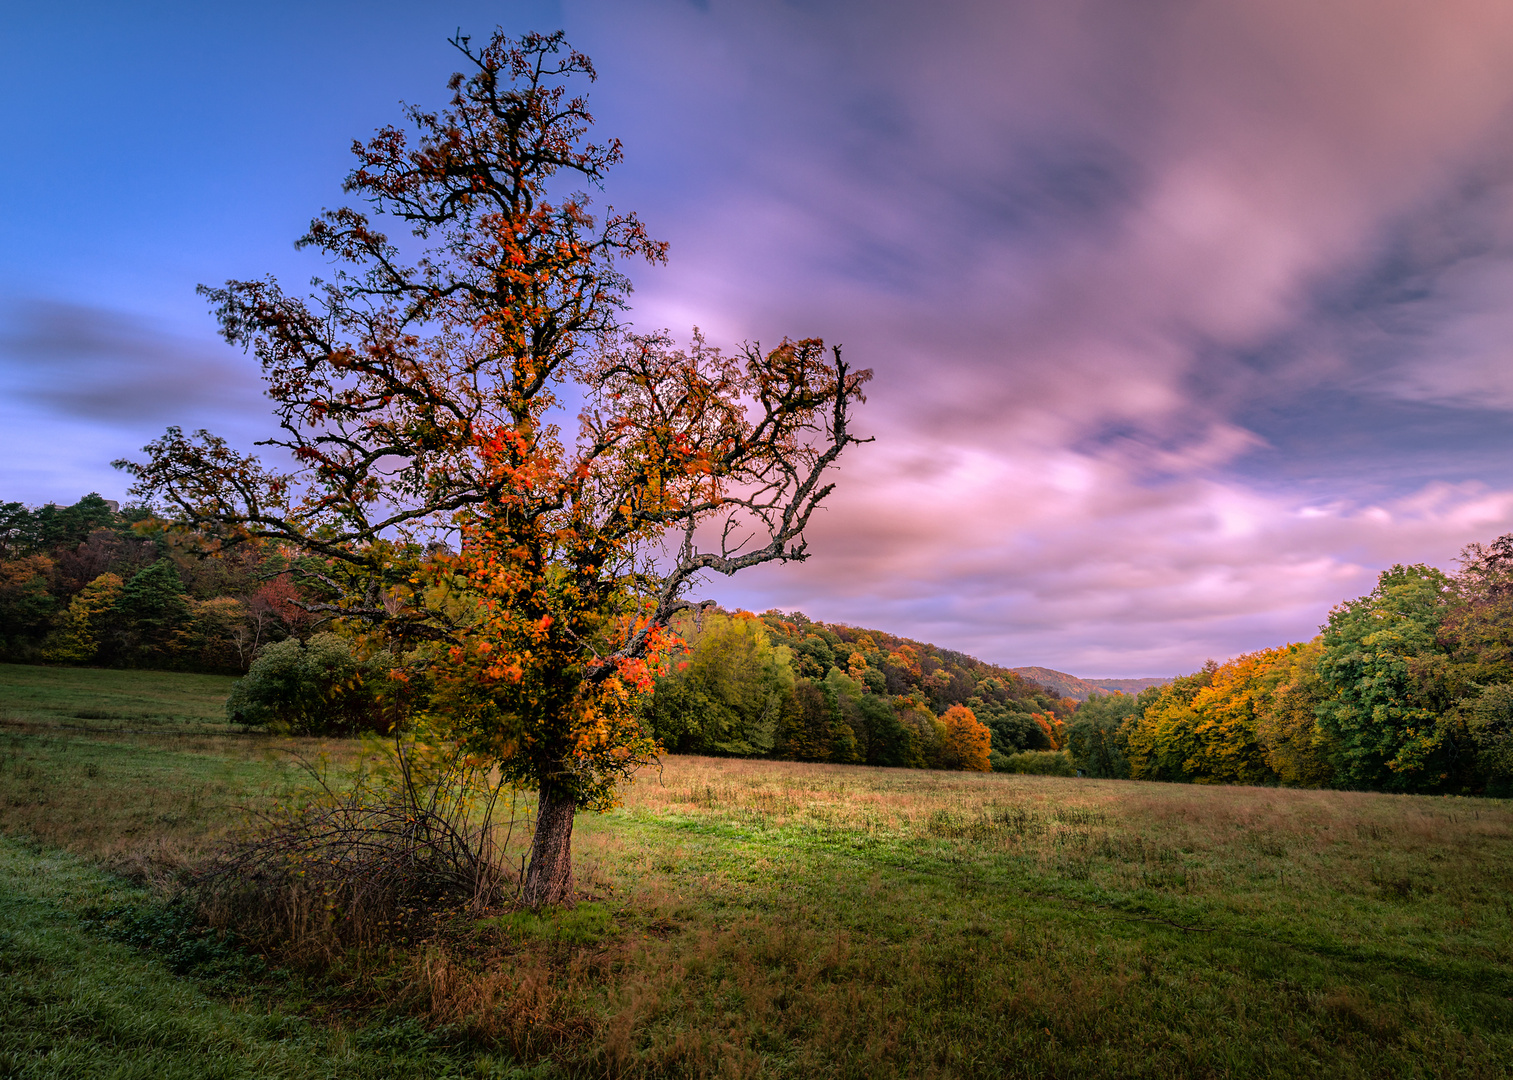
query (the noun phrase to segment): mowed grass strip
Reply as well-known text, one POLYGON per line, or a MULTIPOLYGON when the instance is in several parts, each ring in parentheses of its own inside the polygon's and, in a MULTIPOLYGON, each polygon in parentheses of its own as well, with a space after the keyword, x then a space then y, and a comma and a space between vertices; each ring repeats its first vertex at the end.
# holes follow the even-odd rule
MULTIPOLYGON (((565 1075, 810 1077, 1185 1076, 1507 1077, 1513 1048, 1513 806, 1499 801, 958 774, 678 756, 643 774, 617 812, 578 818, 578 878, 593 900, 576 915, 510 916, 450 925, 403 955, 349 956, 335 973, 353 1000, 531 1061, 549 1054, 565 1075)), ((296 780, 287 751, 351 760, 355 746, 235 735, 86 733, 24 724, 0 735, 0 824, 129 866, 132 853, 163 844, 191 861, 250 803, 296 780)))

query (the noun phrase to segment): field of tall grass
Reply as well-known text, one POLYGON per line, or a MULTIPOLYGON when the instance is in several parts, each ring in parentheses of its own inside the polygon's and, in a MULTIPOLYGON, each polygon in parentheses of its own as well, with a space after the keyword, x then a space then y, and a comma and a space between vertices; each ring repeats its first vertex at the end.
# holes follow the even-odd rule
MULTIPOLYGON (((205 856, 245 813, 301 783, 291 754, 349 762, 355 744, 272 738, 226 726, 217 713, 226 684, 204 677, 0 667, 0 825, 8 835, 0 865, 0 902, 17 911, 47 912, 47 933, 67 936, 97 983, 150 977, 196 999, 241 1041, 209 1075, 304 1075, 339 1043, 346 1075, 477 1075, 817 1077, 1178 1076, 1507 1077, 1513 1056, 1513 806, 1501 801, 896 770, 672 756, 639 777, 614 813, 580 816, 575 840, 583 902, 573 912, 441 918, 418 941, 330 956, 231 947, 187 923, 153 936, 180 874, 205 856), (273 1016, 299 1026, 302 1047, 273 1061, 254 1021, 273 1016), (175 965, 185 940, 213 942, 216 965, 175 965)), ((57 1019, 57 972, 25 960, 27 923, 0 941, 9 1001, 0 1001, 0 1075, 88 1075, 28 1049, 27 1032, 57 1019)), ((131 1068, 193 1060, 206 1044, 191 1031, 142 1039, 131 1068)), ((125 1002, 115 1018, 125 1044, 158 1021, 125 1002)), ((107 1063, 115 1051, 64 1025, 50 1052, 75 1042, 107 1063)))

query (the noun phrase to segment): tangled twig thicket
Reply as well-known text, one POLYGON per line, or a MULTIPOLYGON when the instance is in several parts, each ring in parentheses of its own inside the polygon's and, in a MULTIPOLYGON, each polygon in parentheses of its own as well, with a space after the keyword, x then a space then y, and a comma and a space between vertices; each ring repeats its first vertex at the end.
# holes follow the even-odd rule
POLYGON ((333 781, 321 765, 305 763, 314 782, 304 798, 255 814, 251 827, 227 843, 196 875, 196 890, 208 920, 250 939, 306 949, 372 945, 419 936, 441 914, 461 910, 476 915, 519 892, 519 873, 500 862, 517 822, 515 792, 472 765, 454 748, 412 737, 397 738, 388 748, 386 766, 362 771, 343 782, 333 781), (510 806, 508 820, 495 821, 502 800, 510 806))

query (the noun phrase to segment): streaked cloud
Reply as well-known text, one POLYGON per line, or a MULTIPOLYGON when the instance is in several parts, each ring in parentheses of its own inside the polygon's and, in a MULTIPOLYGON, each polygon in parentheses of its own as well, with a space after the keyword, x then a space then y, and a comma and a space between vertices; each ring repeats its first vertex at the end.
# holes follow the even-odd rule
MULTIPOLYGON (((637 325, 702 328, 716 342, 821 334, 878 374, 861 422, 878 439, 845 463, 835 499, 813 529, 811 561, 708 584, 721 600, 892 629, 1008 664, 1043 664, 1090 676, 1168 674, 1220 656, 1311 635, 1335 602, 1361 592, 1393 561, 1448 563, 1463 544, 1513 530, 1513 355, 1513 10, 1500 0, 1179 3, 1072 0, 977 3, 588 0, 562 8, 569 37, 600 66, 591 100, 604 132, 624 139, 628 161, 602 199, 637 211, 673 245, 667 269, 637 273, 637 325)), ((108 433, 139 445, 166 422, 244 425, 262 409, 250 364, 214 343, 206 323, 171 327, 83 297, 83 286, 55 304, 11 310, 0 329, 0 373, 17 427, 9 447, 16 469, 46 469, 23 449, 48 431, 78 456, 108 433)), ((465 4, 438 14, 435 41, 415 39, 417 15, 383 9, 363 24, 391 55, 401 33, 427 71, 456 23, 482 35, 491 12, 465 4)), ((238 192, 318 189, 302 170, 331 163, 298 157, 249 161, 238 192)), ((193 254, 201 278, 246 277, 295 265, 208 247, 193 254)), ((369 127, 393 119, 395 95, 374 97, 369 127)), ((260 212, 244 198, 232 213, 243 237, 260 212)), ((193 236, 220 236, 221 221, 195 221, 193 236)), ((98 256, 127 266, 125 247, 98 256)))
POLYGON ((867 419, 879 442, 859 453, 815 539, 812 563, 711 588, 828 617, 915 631, 993 659, 1125 675, 1193 669, 1203 659, 1312 634, 1334 602, 1368 589, 1377 570, 1400 559, 1448 563, 1464 543, 1513 529, 1507 442, 1510 245, 1509 135, 1513 135, 1513 12, 1493 4, 1189 5, 1096 3, 997 5, 714 5, 707 14, 659 6, 648 25, 604 15, 617 31, 669 58, 639 91, 658 101, 678 85, 697 86, 702 102, 687 120, 710 161, 702 188, 679 191, 671 269, 642 290, 641 314, 676 325, 694 317, 733 336, 824 332, 880 372, 867 419), (718 48, 718 70, 697 60, 718 48))
POLYGON ((10 395, 70 420, 134 427, 149 424, 185 423, 185 417, 198 416, 224 421, 259 409, 262 388, 255 369, 237 352, 213 340, 194 341, 155 327, 142 318, 75 303, 36 300, 12 302, 0 316, 0 375, 10 395))
POLYGON ((130 480, 109 468, 110 460, 132 456, 171 423, 190 429, 207 426, 248 444, 267 428, 268 404, 262 397, 256 364, 208 335, 198 340, 130 314, 76 303, 18 298, 0 308, 0 456, 7 462, 6 479, 11 488, 0 499, 70 502, 92 490, 121 500, 130 480))

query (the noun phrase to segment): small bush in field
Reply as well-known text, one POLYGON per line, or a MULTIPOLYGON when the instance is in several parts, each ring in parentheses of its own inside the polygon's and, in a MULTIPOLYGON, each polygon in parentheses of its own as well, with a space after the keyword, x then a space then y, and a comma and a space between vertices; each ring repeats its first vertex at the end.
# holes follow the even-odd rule
POLYGON ((1065 751, 1024 751, 1009 755, 993 753, 993 770, 999 772, 1070 777, 1076 775, 1076 769, 1069 754, 1065 751))
POLYGON ((363 660, 353 655, 349 642, 333 633, 315 634, 307 644, 293 638, 267 646, 253 663, 247 675, 235 683, 226 704, 227 717, 240 724, 265 725, 277 733, 312 734, 345 734, 361 731, 383 731, 386 727, 385 694, 389 681, 385 665, 375 660, 363 660))

